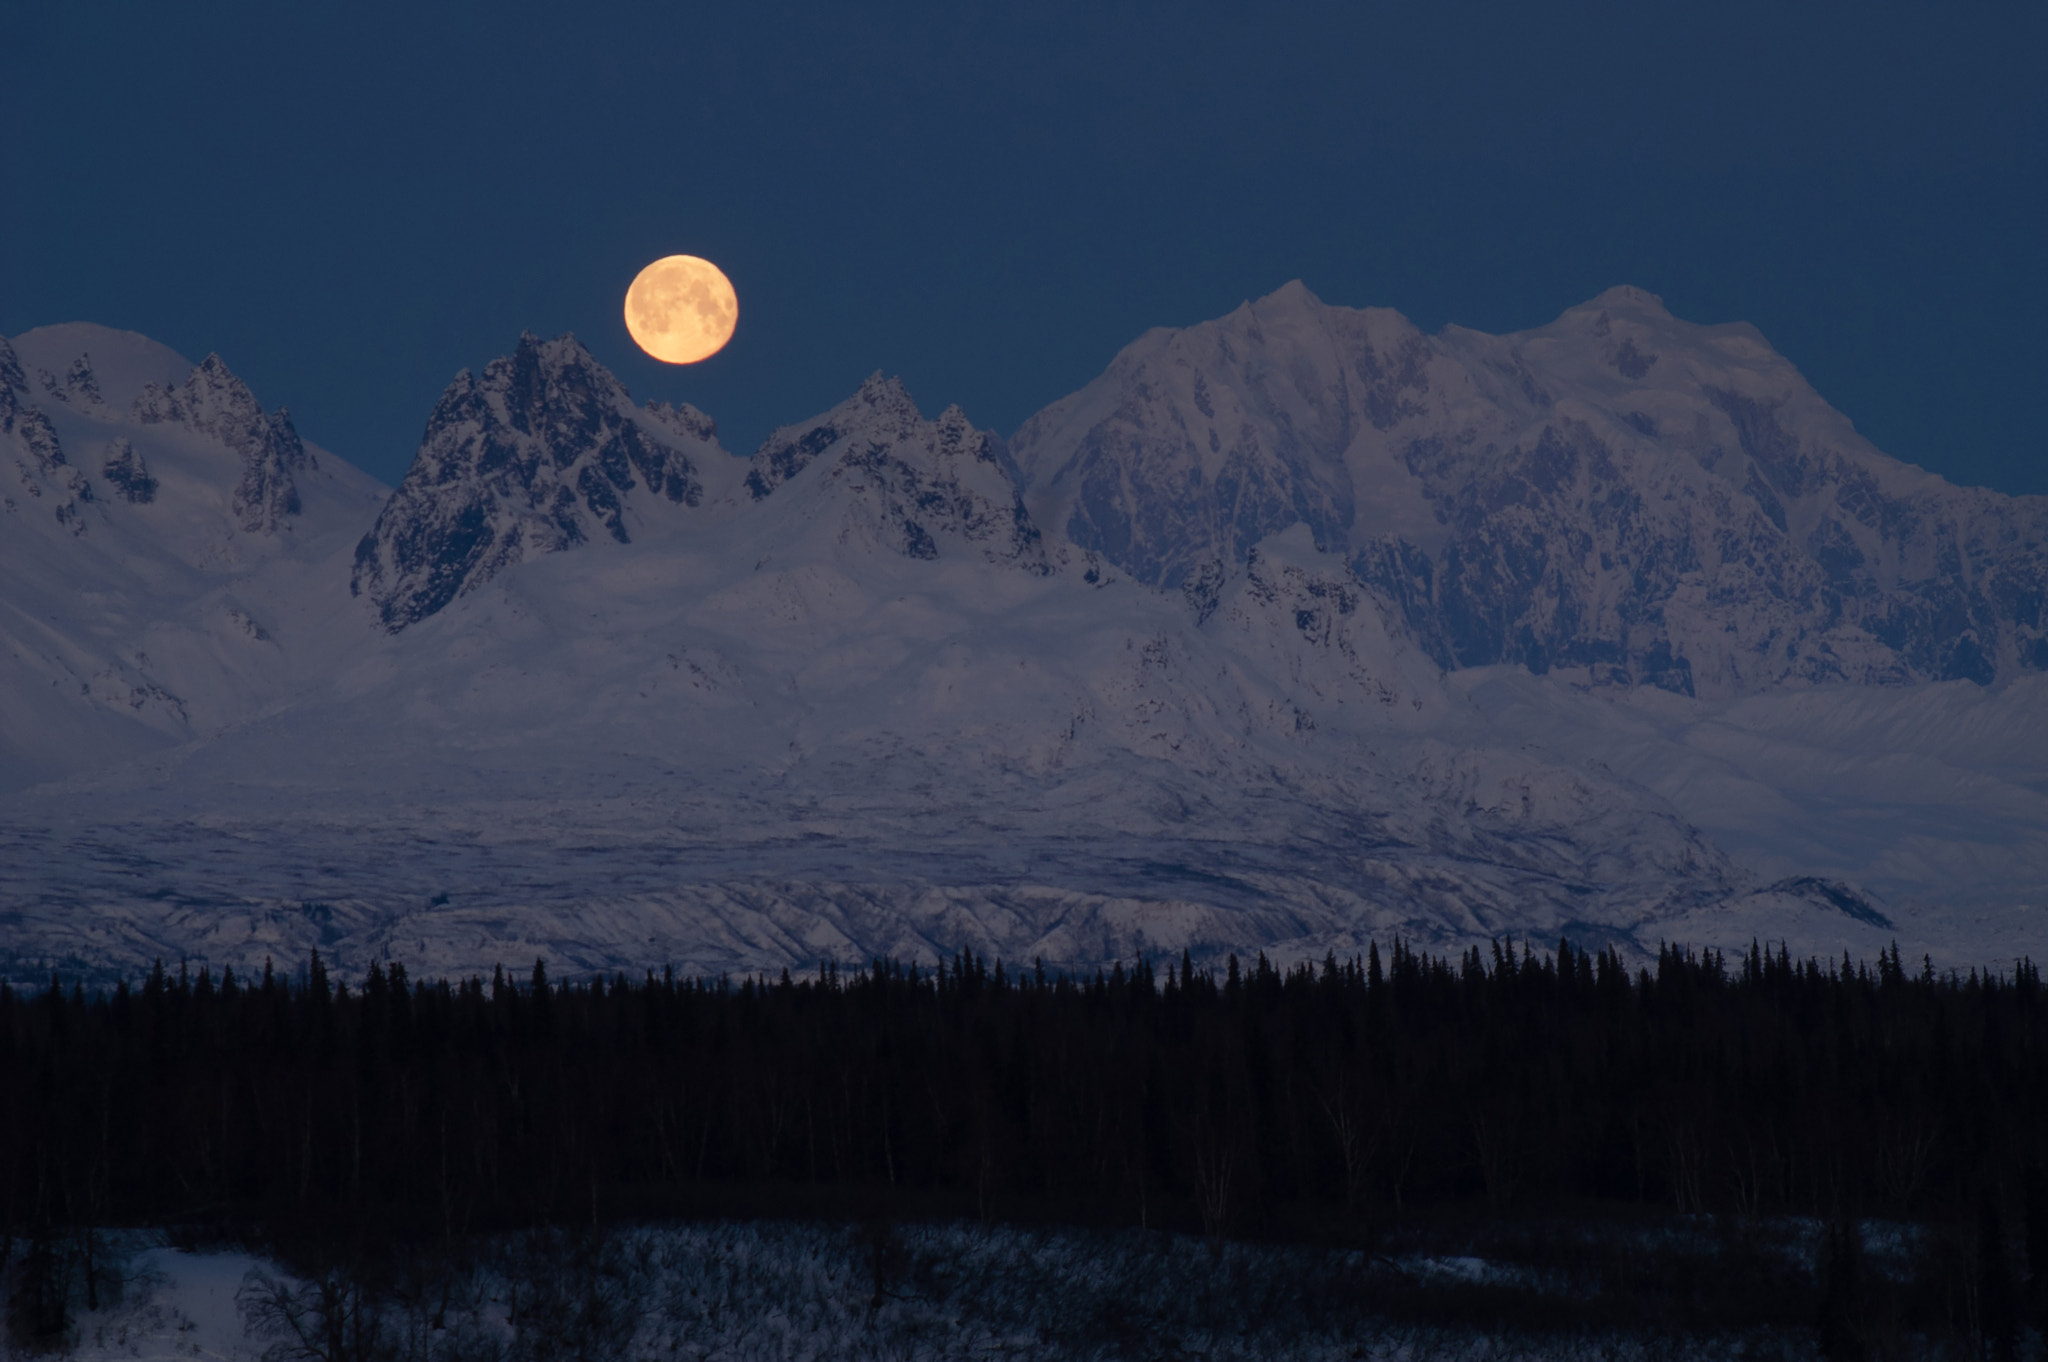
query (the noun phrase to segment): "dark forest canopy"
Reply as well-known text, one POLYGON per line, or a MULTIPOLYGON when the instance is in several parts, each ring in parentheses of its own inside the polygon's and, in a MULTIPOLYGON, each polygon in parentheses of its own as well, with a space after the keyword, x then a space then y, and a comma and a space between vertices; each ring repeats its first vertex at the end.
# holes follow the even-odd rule
POLYGON ((1451 961, 1407 950, 1279 970, 1263 959, 1218 973, 1141 962, 1083 979, 961 957, 932 971, 890 962, 803 979, 679 980, 668 974, 553 985, 537 963, 529 980, 412 980, 398 963, 375 967, 352 988, 312 960, 297 979, 157 971, 137 987, 0 992, 0 1229, 39 1233, 64 1224, 206 1223, 266 1233, 356 1231, 435 1241, 509 1227, 692 1213, 957 1214, 1168 1226, 1221 1234, 1340 1234, 1388 1216, 1448 1206, 1501 1211, 1604 1207, 1749 1214, 1966 1215, 1987 1198, 2014 1203, 2048 1160, 2048 1007, 2031 960, 2004 976, 1908 970, 1893 949, 1874 970, 1754 950, 1738 962, 1666 949, 1652 970, 1562 944, 1552 954, 1499 946, 1451 961))

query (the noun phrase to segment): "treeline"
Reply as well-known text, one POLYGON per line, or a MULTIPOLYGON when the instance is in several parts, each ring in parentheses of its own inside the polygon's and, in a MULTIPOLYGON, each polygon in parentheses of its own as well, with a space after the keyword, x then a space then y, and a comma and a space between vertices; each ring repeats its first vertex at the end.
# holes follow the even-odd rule
POLYGON ((2048 1249, 2048 1003, 2031 960, 2004 976, 1908 970, 1891 950, 1874 970, 1754 950, 1742 960, 1667 951, 1644 971, 1561 943, 1553 953, 1499 946, 1444 960, 1407 950, 1279 971, 1262 958, 1218 972, 1141 962, 1083 979, 961 958, 932 970, 886 962, 809 979, 548 981, 537 963, 529 980, 413 980, 395 963, 341 983, 315 957, 296 979, 156 971, 136 988, 0 990, 0 1231, 46 1237, 58 1226, 209 1223, 274 1235, 369 1227, 398 1238, 445 1240, 509 1228, 692 1213, 964 1214, 1256 1234, 1329 1233, 1428 1208, 1550 1211, 1601 1206, 1691 1212, 1974 1218, 1988 1205, 2031 1251, 2048 1249))

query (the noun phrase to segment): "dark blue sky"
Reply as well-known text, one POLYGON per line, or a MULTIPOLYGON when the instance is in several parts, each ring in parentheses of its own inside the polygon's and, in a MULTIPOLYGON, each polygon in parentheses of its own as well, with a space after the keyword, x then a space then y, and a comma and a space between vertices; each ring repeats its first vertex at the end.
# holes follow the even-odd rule
POLYGON ((304 434, 390 481, 403 474, 430 406, 453 373, 507 351, 521 330, 576 332, 642 396, 692 401, 713 414, 734 450, 843 398, 874 368, 900 374, 929 413, 952 401, 1001 431, 1087 381, 1145 328, 1198 322, 1298 276, 1329 302, 1396 307, 1425 327, 1525 328, 1622 281, 1655 290, 1685 319, 1752 321, 1882 448, 1963 482, 2048 493, 2041 393, 2047 391, 2048 5, 1106 3, 936 4, 76 4, 12 2, 1 41, 0 333, 80 318, 143 331, 196 357, 217 349, 269 404, 290 404, 304 434), (623 331, 618 300, 641 264, 679 250, 719 261, 741 291, 740 333, 720 357, 680 371, 640 358, 623 331))

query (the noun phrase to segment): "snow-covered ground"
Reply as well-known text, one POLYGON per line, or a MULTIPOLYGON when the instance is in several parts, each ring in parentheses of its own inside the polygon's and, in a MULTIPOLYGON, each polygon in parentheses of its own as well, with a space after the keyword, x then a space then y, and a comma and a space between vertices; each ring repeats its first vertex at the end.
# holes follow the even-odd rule
MULTIPOLYGON (((68 1351, 83 1358, 168 1362, 202 1359, 206 1362, 241 1362, 259 1357, 267 1344, 249 1338, 237 1299, 250 1271, 268 1266, 262 1258, 235 1252, 182 1252, 154 1243, 119 1261, 120 1288, 99 1310, 78 1310, 68 1351)), ((149 1236, 131 1235, 130 1239, 150 1240, 149 1236)))
MULTIPOLYGON (((484 1245, 476 1261, 448 1273, 396 1266, 370 1295, 369 1358, 451 1359, 580 1357, 635 1362, 639 1359, 834 1359, 1204 1357, 1220 1359, 1554 1359, 1813 1355, 1813 1340, 1803 1327, 1772 1333, 1752 1325, 1533 1324, 1502 1317, 1503 1302, 1588 1294, 1586 1274, 1552 1274, 1455 1251, 1424 1250, 1392 1256, 1230 1243, 1217 1258, 1203 1241, 1175 1235, 937 1224, 863 1227, 748 1221, 636 1230, 602 1236, 540 1234, 484 1245), (1378 1313, 1364 1301, 1369 1291, 1430 1294, 1430 1310, 1378 1313), (1482 1298, 1471 1323, 1452 1322, 1460 1302, 1492 1287, 1512 1295, 1482 1298)), ((306 1359, 278 1306, 317 1334, 318 1285, 292 1277, 275 1263, 234 1252, 180 1252, 156 1246, 129 1258, 120 1301, 77 1316, 67 1350, 82 1361, 306 1359)), ((1782 1270, 1804 1280, 1812 1272, 1803 1234, 1793 1233, 1782 1270)), ((1689 1230, 1651 1231, 1633 1251, 1654 1252, 1689 1230)))

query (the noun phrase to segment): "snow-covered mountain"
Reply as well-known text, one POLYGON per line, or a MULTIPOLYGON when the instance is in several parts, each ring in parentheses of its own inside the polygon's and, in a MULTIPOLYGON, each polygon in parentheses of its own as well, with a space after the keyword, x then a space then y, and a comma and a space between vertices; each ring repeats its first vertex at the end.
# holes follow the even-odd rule
POLYGON ((1875 451, 1748 325, 1700 327, 1675 320, 1651 294, 1617 287, 1538 330, 1498 338, 1454 327, 1427 337, 1394 311, 1327 307, 1296 282, 1213 323, 1149 334, 1123 351, 1100 379, 1029 420, 1012 445, 1047 522, 1143 581, 1171 587, 1239 564, 1259 539, 1298 523, 1400 607, 1415 637, 1447 668, 1510 663, 1596 683, 1647 684, 1701 697, 1753 693, 1788 683, 1996 680, 2048 668, 2048 500, 1955 487, 1875 451))
POLYGON ((544 954, 560 969, 746 969, 959 950, 1083 966, 1136 952, 1344 954, 1396 935, 1440 949, 1505 933, 1654 950, 1659 940, 1871 954, 1886 942, 1978 964, 2041 948, 2036 889, 2048 872, 2048 711, 2012 588, 2032 559, 2033 503, 1952 488, 1871 451, 1745 328, 1688 328, 1624 289, 1525 337, 1419 336, 1392 314, 1326 308, 1294 285, 1217 323, 1142 339, 1097 383, 1034 418, 1009 445, 953 408, 928 421, 899 384, 876 375, 844 403, 735 459, 696 410, 641 405, 575 340, 531 338, 443 394, 410 474, 392 495, 296 437, 225 372, 99 328, 46 328, 0 354, 11 422, 0 448, 43 493, 10 515, 0 566, 8 617, 0 818, 0 967, 121 966, 159 955, 223 961, 397 955, 417 970, 470 970, 544 954), (1948 572, 1991 674, 1941 681, 1932 625, 1882 636, 1876 626, 1936 597, 1948 572), (1815 596, 1817 527, 1848 514, 1853 486, 1877 489, 1861 567, 1815 596), (158 711, 78 689, 103 656, 158 688, 158 711))
POLYGON ((283 409, 268 413, 216 355, 197 366, 143 337, 86 324, 41 328, 0 345, 0 694, 0 791, 17 789, 201 738, 246 721, 291 694, 362 632, 346 599, 348 550, 382 500, 385 489, 343 462, 302 442, 283 409))

